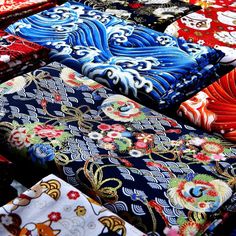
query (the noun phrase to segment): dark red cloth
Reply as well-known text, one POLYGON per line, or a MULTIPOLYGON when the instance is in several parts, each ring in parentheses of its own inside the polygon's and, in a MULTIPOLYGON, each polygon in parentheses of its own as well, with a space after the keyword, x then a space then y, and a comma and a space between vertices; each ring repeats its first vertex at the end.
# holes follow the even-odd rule
POLYGON ((5 32, 0 30, 0 83, 6 80, 14 77, 20 74, 24 73, 30 69, 41 65, 41 60, 47 60, 49 51, 47 48, 41 46, 23 39, 19 37, 11 35, 5 32))
POLYGON ((0 25, 1 29, 2 29, 21 18, 31 15, 54 6, 56 5, 56 0, 5 0, 0 0, 0 25))

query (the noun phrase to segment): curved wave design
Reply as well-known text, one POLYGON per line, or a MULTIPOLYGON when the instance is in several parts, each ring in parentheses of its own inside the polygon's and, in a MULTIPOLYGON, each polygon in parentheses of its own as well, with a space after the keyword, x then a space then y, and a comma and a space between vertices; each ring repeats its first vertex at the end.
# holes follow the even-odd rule
POLYGON ((169 107, 181 102, 195 93, 212 82, 212 78, 217 79, 214 73, 218 67, 217 60, 223 55, 219 51, 187 42, 183 40, 131 23, 75 2, 68 2, 61 6, 56 7, 19 21, 9 27, 7 31, 55 50, 51 52, 51 59, 63 63, 94 80, 104 84, 112 89, 136 99, 140 102, 145 101, 155 102, 154 109, 160 109, 169 107))
POLYGON ((225 138, 230 140, 236 142, 236 69, 235 69, 229 73, 216 82, 204 89, 196 95, 190 99, 182 103, 178 111, 178 115, 184 116, 197 125, 200 126, 209 131, 213 131, 221 133, 225 138))

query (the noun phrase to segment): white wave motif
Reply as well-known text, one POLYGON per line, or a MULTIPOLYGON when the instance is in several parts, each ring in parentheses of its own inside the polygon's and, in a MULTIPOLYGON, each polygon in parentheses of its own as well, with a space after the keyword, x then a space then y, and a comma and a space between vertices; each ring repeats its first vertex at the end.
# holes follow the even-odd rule
POLYGON ((122 25, 113 25, 109 27, 107 27, 107 35, 109 40, 118 43, 123 43, 128 41, 128 37, 132 35, 134 30, 134 27, 127 25, 126 26, 122 25))
POLYGON ((131 207, 132 211, 136 214, 134 215, 145 215, 146 214, 142 207, 143 206, 132 204, 131 203, 131 207))

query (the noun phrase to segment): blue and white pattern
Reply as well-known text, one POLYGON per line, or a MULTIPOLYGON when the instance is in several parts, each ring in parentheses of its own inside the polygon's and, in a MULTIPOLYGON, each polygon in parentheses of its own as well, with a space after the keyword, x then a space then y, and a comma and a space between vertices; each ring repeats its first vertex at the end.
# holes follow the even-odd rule
POLYGON ((191 43, 185 41, 123 20, 81 4, 72 1, 65 4, 37 14, 19 21, 8 27, 7 31, 32 41, 53 49, 51 55, 51 59, 62 63, 76 70, 87 77, 105 85, 120 93, 127 95, 142 103, 150 104, 153 109, 161 109, 176 105, 199 90, 218 78, 215 72, 218 67, 217 61, 224 54, 216 50, 191 43))

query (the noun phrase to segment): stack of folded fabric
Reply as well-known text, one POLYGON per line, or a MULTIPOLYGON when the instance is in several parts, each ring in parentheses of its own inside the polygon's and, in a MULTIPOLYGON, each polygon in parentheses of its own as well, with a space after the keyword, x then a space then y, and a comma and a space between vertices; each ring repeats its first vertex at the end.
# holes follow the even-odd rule
POLYGON ((10 186, 13 180, 14 176, 14 164, 6 159, 4 156, 0 155, 0 206, 6 203, 14 198, 17 192, 16 191, 14 188, 10 186))
POLYGON ((0 30, 0 82, 6 81, 6 80, 23 73, 30 71, 30 70, 41 66, 46 63, 43 62, 48 59, 49 50, 46 48, 18 37, 9 34, 5 32, 0 30))
POLYGON ((8 25, 22 18, 27 16, 41 11, 47 9, 56 5, 56 0, 1 0, 0 3, 0 28, 2 29, 8 25))
POLYGON ((86 235, 108 235, 110 236, 115 235, 144 236, 144 234, 128 223, 76 189, 54 175, 49 175, 20 195, 11 202, 0 208, 0 235, 5 236, 10 235, 14 236, 37 235, 43 235, 54 236, 59 235, 63 236, 86 235))
POLYGON ((131 20, 137 23, 142 24, 149 27, 157 30, 163 32, 167 26, 179 18, 189 13, 196 11, 200 9, 198 6, 186 3, 182 1, 174 0, 155 0, 157 1, 149 0, 125 0, 121 1, 105 0, 79 0, 77 1, 93 7, 94 9, 98 9, 116 16, 127 20, 131 20))
POLYGON ((82 74, 90 78, 132 98, 139 102, 151 105, 153 109, 159 110, 168 108, 174 106, 192 95, 218 78, 216 71, 219 66, 218 60, 223 56, 222 52, 211 48, 187 42, 183 40, 131 23, 125 21, 78 3, 71 1, 63 5, 47 10, 30 17, 23 19, 8 27, 7 31, 55 50, 51 53, 51 60, 60 62, 76 70, 82 74))
POLYGON ((189 14, 181 18, 168 26, 165 32, 179 37, 183 37, 191 42, 195 42, 201 45, 205 45, 209 46, 214 47, 223 51, 226 55, 221 62, 227 65, 232 65, 236 66, 236 6, 232 3, 235 1, 224 1, 216 0, 214 1, 209 1, 209 5, 205 8, 194 13, 189 14))
MULTIPOLYGON (((125 220, 139 228, 143 232, 152 235, 177 235, 184 236, 201 234, 215 222, 215 213, 229 200, 236 186, 235 177, 235 145, 220 138, 200 131, 145 107, 134 101, 121 95, 115 94, 109 89, 83 76, 63 65, 55 62, 11 81, 11 87, 8 82, 1 85, 0 124, 1 148, 9 156, 18 160, 27 160, 39 168, 44 169, 62 176, 68 182, 85 192, 91 197, 116 213, 125 220), (21 80, 21 87, 15 82, 21 80)), ((44 218, 31 223, 44 222, 48 219, 44 218)), ((26 218, 22 225, 28 225, 30 219, 26 218)), ((22 169, 27 174, 27 170, 22 169)))

